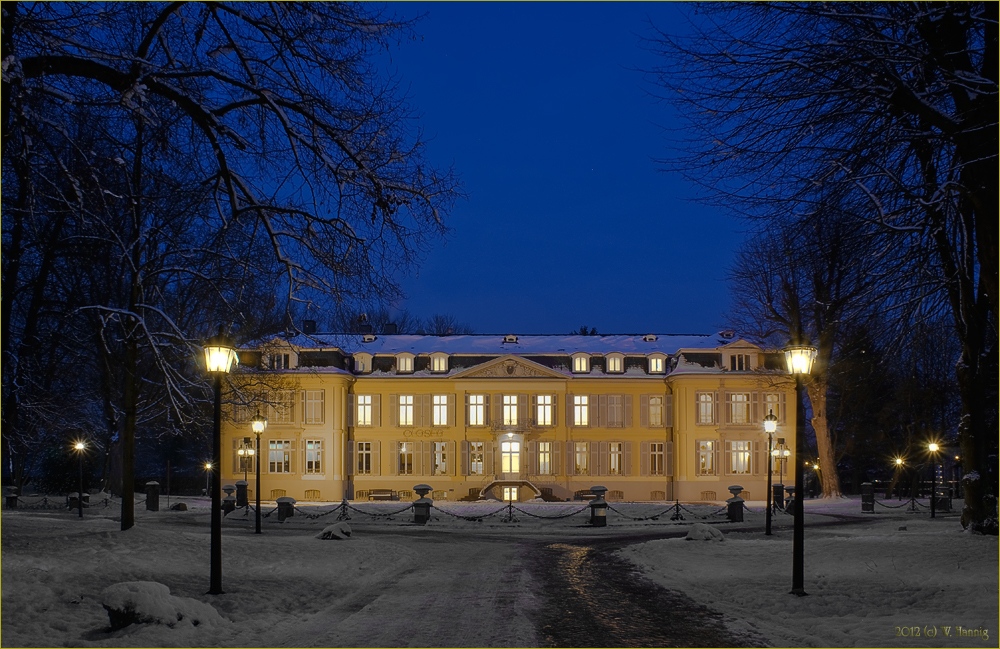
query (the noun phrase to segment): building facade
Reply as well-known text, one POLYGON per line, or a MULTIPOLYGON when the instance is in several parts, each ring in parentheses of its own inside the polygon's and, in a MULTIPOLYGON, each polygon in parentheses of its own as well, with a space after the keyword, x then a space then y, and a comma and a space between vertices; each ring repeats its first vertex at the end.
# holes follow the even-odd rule
POLYGON ((768 460, 773 463, 774 481, 790 473, 795 455, 770 457, 762 419, 771 411, 779 419, 774 444, 794 452, 794 383, 783 369, 780 353, 762 349, 725 332, 713 335, 636 335, 584 336, 316 334, 280 338, 240 350, 242 368, 228 397, 232 405, 223 426, 222 481, 228 484, 246 476, 251 484, 259 461, 262 500, 288 495, 299 501, 365 500, 375 498, 411 499, 414 484, 429 483, 435 499, 569 500, 584 497, 593 484, 605 485, 610 500, 647 501, 719 501, 729 497, 728 486, 741 484, 746 499, 764 500, 768 460), (258 413, 269 420, 257 453, 247 453, 255 444, 249 420, 258 413))

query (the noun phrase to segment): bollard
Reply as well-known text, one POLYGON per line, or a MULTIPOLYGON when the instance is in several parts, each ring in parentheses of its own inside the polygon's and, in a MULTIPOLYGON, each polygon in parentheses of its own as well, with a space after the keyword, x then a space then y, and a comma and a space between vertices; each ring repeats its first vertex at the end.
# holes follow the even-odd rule
POLYGON ((743 522, 744 499, 738 495, 743 491, 743 487, 739 485, 732 485, 727 488, 732 494, 731 498, 727 499, 727 517, 730 522, 743 522))
POLYGON ((236 489, 236 508, 248 507, 248 483, 244 480, 240 480, 235 483, 236 489))
POLYGON ((80 496, 79 492, 70 492, 67 497, 67 508, 70 510, 74 510, 80 508, 80 496))
POLYGON ((280 522, 286 519, 294 516, 294 506, 296 502, 294 498, 287 496, 276 498, 278 522, 280 522))
POLYGON ((783 509, 784 507, 784 485, 780 483, 772 485, 772 496, 773 502, 776 508, 783 509))
POLYGON ((432 487, 426 484, 420 484, 413 487, 413 489, 420 497, 413 503, 414 515, 414 524, 424 525, 430 519, 430 511, 433 500, 425 496, 432 491, 432 487))
POLYGON ((591 514, 590 525, 597 527, 602 527, 607 525, 607 512, 608 504, 603 495, 607 492, 607 488, 601 485, 591 486, 590 490, 596 497, 590 501, 591 514))
POLYGON ((862 513, 875 513, 875 502, 874 485, 868 481, 861 484, 861 495, 862 513))
POLYGON ((939 487, 935 495, 936 501, 936 509, 940 512, 950 512, 952 508, 952 487, 939 487))
POLYGON ((158 482, 154 481, 146 482, 146 510, 155 512, 159 511, 159 504, 160 486, 158 482))
POLYGON ((236 499, 234 495, 230 494, 223 498, 222 505, 223 515, 227 515, 232 512, 236 509, 236 499))
POLYGON ((8 509, 17 509, 18 491, 17 487, 9 486, 5 488, 5 507, 8 509))

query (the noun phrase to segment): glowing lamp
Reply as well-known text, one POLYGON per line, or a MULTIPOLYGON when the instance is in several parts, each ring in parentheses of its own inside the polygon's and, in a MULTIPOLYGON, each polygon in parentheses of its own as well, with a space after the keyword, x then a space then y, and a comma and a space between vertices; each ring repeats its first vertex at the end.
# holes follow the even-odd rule
POLYGON ((817 354, 817 348, 804 345, 794 345, 785 348, 784 351, 786 363, 789 373, 799 375, 805 375, 810 374, 812 366, 817 354))
POLYGON ((777 427, 778 419, 773 413, 773 409, 769 411, 769 413, 764 419, 764 428, 766 433, 771 434, 776 432, 777 427))
POLYGON ((212 374, 228 374, 238 362, 238 358, 233 340, 224 334, 221 326, 218 334, 209 338, 204 348, 207 371, 212 374))

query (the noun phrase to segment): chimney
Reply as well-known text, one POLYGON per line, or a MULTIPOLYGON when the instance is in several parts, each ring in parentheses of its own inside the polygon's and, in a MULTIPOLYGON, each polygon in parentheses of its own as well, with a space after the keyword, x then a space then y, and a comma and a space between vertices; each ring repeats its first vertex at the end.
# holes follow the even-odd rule
POLYGON ((358 323, 358 333, 367 334, 373 333, 372 325, 368 323, 358 323))
POLYGON ((302 330, 304 334, 310 335, 315 334, 317 329, 315 320, 308 319, 303 321, 302 326, 302 330))
POLYGON ((397 323, 385 323, 384 330, 385 335, 393 335, 397 334, 397 323))

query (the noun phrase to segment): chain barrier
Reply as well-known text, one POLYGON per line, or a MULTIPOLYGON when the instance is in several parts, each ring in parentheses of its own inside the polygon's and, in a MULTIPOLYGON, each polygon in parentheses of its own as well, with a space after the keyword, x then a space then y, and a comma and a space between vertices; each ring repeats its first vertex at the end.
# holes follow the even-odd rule
POLYGON ((431 507, 436 510, 449 516, 460 519, 472 522, 481 522, 485 519, 496 515, 509 508, 506 505, 490 513, 478 515, 462 515, 453 513, 444 509, 442 509, 432 504, 431 507))
POLYGON ((544 516, 531 513, 516 507, 511 504, 512 508, 528 516, 541 519, 550 519, 552 520, 568 518, 585 511, 591 507, 589 503, 577 510, 567 514, 552 516, 544 516))
POLYGON ((926 509, 930 509, 930 505, 925 505, 914 498, 910 498, 909 500, 898 505, 889 505, 876 499, 874 503, 886 508, 893 509, 900 509, 905 507, 909 507, 911 511, 917 511, 917 507, 921 507, 926 509))

